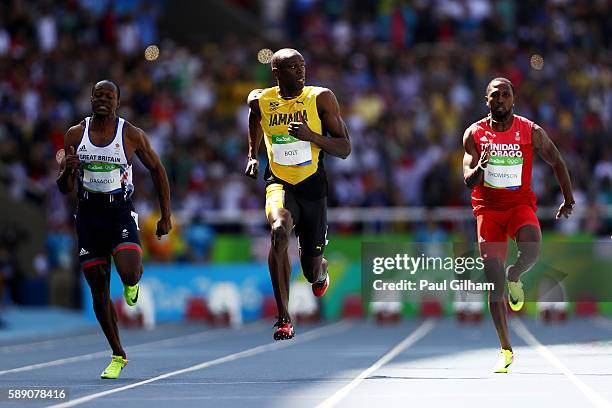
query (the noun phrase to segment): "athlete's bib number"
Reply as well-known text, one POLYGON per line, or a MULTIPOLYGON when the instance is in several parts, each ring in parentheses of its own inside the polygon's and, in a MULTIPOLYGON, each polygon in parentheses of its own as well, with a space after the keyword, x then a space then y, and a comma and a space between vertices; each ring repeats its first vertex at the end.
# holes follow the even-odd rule
POLYGON ((114 164, 104 163, 85 163, 83 166, 83 186, 87 191, 95 192, 108 193, 122 188, 121 181, 121 171, 120 167, 114 164))
POLYGON ((510 189, 517 188, 521 186, 523 159, 522 157, 507 157, 491 156, 484 172, 484 180, 485 186, 495 188, 506 188, 510 189))
POLYGON ((274 162, 280 165, 304 165, 310 163, 312 160, 312 154, 310 142, 300 140, 290 135, 272 135, 272 149, 274 160, 274 162))

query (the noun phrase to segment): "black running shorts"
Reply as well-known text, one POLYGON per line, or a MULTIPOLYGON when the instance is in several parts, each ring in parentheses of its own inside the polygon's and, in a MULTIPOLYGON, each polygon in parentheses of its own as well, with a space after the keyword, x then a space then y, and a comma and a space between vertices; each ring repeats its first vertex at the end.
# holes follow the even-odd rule
POLYGON ((285 208, 291 213, 299 246, 303 254, 310 256, 318 256, 322 255, 327 244, 327 198, 325 197, 314 199, 309 199, 301 195, 296 194, 284 185, 277 183, 271 183, 266 188, 266 203, 265 207, 266 215, 274 208, 285 208))
POLYGON ((79 200, 76 218, 76 226, 78 242, 79 259, 83 269, 101 264, 108 264, 110 257, 115 255, 119 250, 130 249, 141 252, 141 246, 138 231, 138 215, 134 210, 131 200, 119 200, 111 202, 104 200, 79 200))

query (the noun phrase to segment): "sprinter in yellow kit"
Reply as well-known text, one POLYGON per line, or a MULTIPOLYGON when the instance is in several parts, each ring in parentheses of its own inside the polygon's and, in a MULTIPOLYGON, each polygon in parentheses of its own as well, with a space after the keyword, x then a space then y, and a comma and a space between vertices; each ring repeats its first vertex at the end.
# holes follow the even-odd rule
POLYGON ((323 296, 329 285, 327 262, 323 257, 327 230, 326 202, 327 196, 327 183, 323 160, 324 152, 344 159, 350 154, 351 148, 347 128, 340 114, 339 105, 333 92, 326 88, 305 85, 305 65, 303 56, 295 49, 282 49, 273 54, 271 66, 278 85, 271 88, 252 90, 248 97, 249 113, 248 161, 245 173, 248 177, 257 178, 259 166, 257 154, 263 137, 269 162, 265 172, 266 190, 265 212, 271 228, 271 245, 268 261, 278 312, 277 329, 274 334, 274 340, 285 340, 294 337, 294 330, 288 310, 289 289, 291 269, 288 253, 289 234, 294 227, 298 239, 301 265, 305 277, 312 285, 313 294, 318 297, 323 296))

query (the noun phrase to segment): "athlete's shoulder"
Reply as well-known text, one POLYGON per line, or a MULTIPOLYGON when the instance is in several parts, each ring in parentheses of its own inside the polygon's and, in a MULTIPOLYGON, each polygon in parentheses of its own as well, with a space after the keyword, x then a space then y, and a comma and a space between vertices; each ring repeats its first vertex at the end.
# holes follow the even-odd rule
POLYGON ((68 152, 68 148, 72 146, 76 151, 79 146, 82 142, 85 131, 85 126, 84 122, 82 122, 69 128, 66 132, 64 136, 64 149, 68 152))
POLYGON ((79 123, 72 126, 66 131, 65 137, 65 141, 68 144, 78 144, 82 138, 85 128, 85 118, 79 123))
POLYGON ((335 109, 335 107, 339 105, 336 97, 332 90, 328 88, 323 87, 313 86, 309 94, 312 95, 316 98, 317 106, 320 108, 324 108, 328 107, 331 109, 335 109))
POLYGON ((312 95, 316 96, 331 97, 335 97, 335 95, 331 89, 325 87, 315 86, 310 86, 311 89, 309 93, 312 95))
POLYGON ((124 119, 123 129, 124 135, 126 138, 131 139, 142 137, 146 137, 146 133, 140 128, 136 126, 127 120, 124 119))
POLYGON ((534 122, 524 116, 516 115, 515 116, 519 122, 528 126, 531 127, 537 126, 534 122))
POLYGON ((486 130, 487 121, 487 117, 485 117, 471 124, 471 125, 466 128, 465 134, 473 135, 477 132, 479 131, 486 130))
POLYGON ((481 130, 486 130, 488 127, 488 116, 485 116, 472 124, 471 126, 472 126, 474 131, 481 130))
POLYGON ((81 122, 77 124, 72 126, 68 129, 66 133, 68 134, 71 133, 79 132, 83 132, 85 128, 85 120, 82 120, 81 122))
POLYGON ((265 89, 259 88, 258 89, 254 89, 251 91, 250 92, 247 97, 247 104, 249 104, 250 105, 252 101, 257 100, 260 98, 265 89))
POLYGON ((548 138, 548 136, 543 128, 536 123, 529 121, 531 130, 531 132, 527 134, 531 137, 531 141, 532 145, 538 147, 542 145, 542 141, 548 138))
POLYGON ((266 97, 270 97, 272 95, 276 95, 276 91, 278 87, 271 87, 267 88, 263 88, 253 89, 249 94, 247 98, 247 104, 249 105, 255 101, 259 101, 258 100, 266 97))
POLYGON ((462 143, 464 147, 472 146, 474 142, 474 136, 480 131, 484 131, 487 117, 479 120, 473 123, 465 129, 462 139, 462 143))
POLYGON ((312 93, 318 95, 324 93, 331 93, 333 94, 332 90, 328 88, 314 85, 309 85, 308 88, 310 88, 310 93, 312 93))
POLYGON ((273 94, 277 94, 273 92, 274 88, 272 88, 260 88, 252 90, 249 94, 247 98, 247 104, 252 111, 258 113, 260 112, 260 107, 259 105, 260 101, 266 98, 270 98, 273 94))

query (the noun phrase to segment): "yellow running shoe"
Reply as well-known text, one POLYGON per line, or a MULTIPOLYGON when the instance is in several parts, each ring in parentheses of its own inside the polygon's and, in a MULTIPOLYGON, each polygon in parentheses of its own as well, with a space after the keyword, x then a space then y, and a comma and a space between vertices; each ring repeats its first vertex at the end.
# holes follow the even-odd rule
POLYGON ((508 281, 508 299, 509 305, 512 310, 516 312, 521 310, 524 304, 524 292, 522 283, 520 280, 516 282, 508 281))
POLYGON ((501 349, 499 357, 494 367, 494 373, 508 373, 508 368, 513 362, 513 352, 505 349, 501 349))
POLYGON ((112 355, 112 359, 111 362, 102 373, 101 376, 102 379, 118 379, 119 375, 122 370, 127 364, 128 360, 123 358, 122 356, 112 355))
POLYGON ((137 284, 133 286, 124 285, 124 289, 123 291, 126 302, 129 306, 133 306, 137 303, 139 294, 139 284, 137 284))

